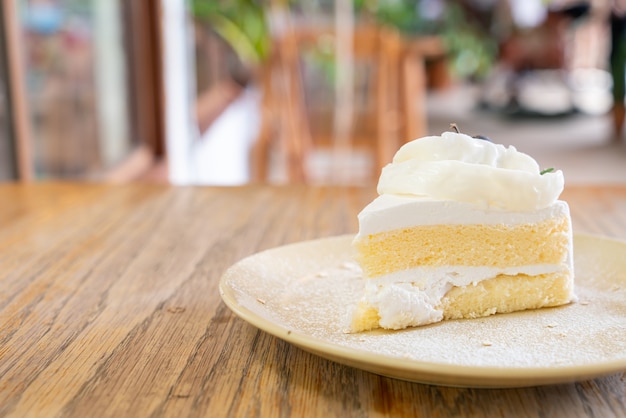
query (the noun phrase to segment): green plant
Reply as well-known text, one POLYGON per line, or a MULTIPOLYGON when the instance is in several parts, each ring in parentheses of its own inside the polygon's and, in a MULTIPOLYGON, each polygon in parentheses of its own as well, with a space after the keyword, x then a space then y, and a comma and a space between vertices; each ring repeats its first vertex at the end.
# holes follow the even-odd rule
POLYGON ((450 1, 444 1, 440 16, 429 18, 423 15, 417 0, 354 0, 355 12, 364 19, 372 20, 380 24, 395 28, 407 36, 422 35, 439 35, 443 39, 449 54, 451 71, 461 78, 472 77, 480 78, 488 73, 496 58, 497 48, 496 42, 486 29, 476 22, 472 20, 464 8, 456 2, 450 1))
POLYGON ((434 28, 433 21, 425 18, 420 12, 416 0, 354 0, 354 8, 355 12, 359 18, 373 20, 380 24, 395 28, 401 32, 407 34, 428 33, 433 32, 434 28))
POLYGON ((252 0, 190 0, 191 13, 198 21, 209 23, 214 31, 230 45, 243 63, 255 65, 267 58, 270 46, 270 36, 263 2, 252 0))
MULTIPOLYGON (((372 21, 395 28, 407 36, 435 34, 442 37, 449 52, 451 72, 462 78, 471 77, 479 78, 488 73, 495 60, 497 49, 496 42, 486 29, 470 19, 465 10, 458 3, 450 1, 444 2, 441 15, 436 18, 426 18, 421 12, 417 0, 353 0, 354 9, 357 19, 372 21)), ((266 15, 267 1, 257 0, 190 0, 191 12, 196 19, 210 24, 214 31, 230 45, 244 64, 253 65, 260 63, 267 57, 270 49, 270 33, 266 15)), ((328 54, 323 54, 315 58, 328 68, 330 62, 328 54)), ((301 0, 284 0, 286 5, 297 8, 301 0)), ((329 5, 323 0, 316 0, 322 5, 329 5)))
POLYGON ((469 19, 464 11, 458 4, 449 2, 441 22, 440 33, 448 49, 450 57, 450 66, 453 73, 462 78, 472 77, 479 78, 487 75, 494 64, 497 56, 498 48, 496 40, 483 28, 469 19))

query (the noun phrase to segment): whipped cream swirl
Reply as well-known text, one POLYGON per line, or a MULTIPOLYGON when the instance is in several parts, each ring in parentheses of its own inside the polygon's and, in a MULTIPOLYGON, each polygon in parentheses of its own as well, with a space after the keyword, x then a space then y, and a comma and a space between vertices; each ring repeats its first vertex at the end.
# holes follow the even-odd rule
POLYGON ((540 174, 540 169, 536 161, 526 154, 519 152, 512 146, 506 147, 460 133, 446 132, 439 136, 429 136, 407 143, 397 151, 392 163, 383 168, 378 185, 378 194, 410 195, 423 198, 459 201, 475 204, 480 206, 519 211, 530 211, 544 208, 555 202, 563 190, 564 179, 561 171, 540 174))

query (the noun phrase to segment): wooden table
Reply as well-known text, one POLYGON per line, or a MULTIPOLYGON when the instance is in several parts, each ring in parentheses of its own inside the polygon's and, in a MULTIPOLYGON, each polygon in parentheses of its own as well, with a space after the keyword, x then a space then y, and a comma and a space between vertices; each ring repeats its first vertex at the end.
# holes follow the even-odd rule
MULTIPOLYGON (((622 373, 584 382, 534 388, 493 390, 437 387, 386 378, 319 358, 254 328, 234 315, 220 300, 217 281, 228 266, 253 252, 287 243, 357 231, 356 214, 374 195, 374 189, 282 187, 205 188, 144 185, 44 184, 0 186, 0 416, 113 416, 117 417, 164 416, 405 416, 607 417, 626 416, 626 375, 622 373)), ((626 186, 606 187, 570 187, 562 196, 571 203, 575 231, 626 238, 626 186)))

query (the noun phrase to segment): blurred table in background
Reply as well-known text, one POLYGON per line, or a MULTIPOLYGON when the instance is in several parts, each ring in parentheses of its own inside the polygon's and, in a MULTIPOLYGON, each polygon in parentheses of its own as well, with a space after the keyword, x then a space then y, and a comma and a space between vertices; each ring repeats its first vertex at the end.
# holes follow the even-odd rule
MULTIPOLYGON (((262 250, 292 242, 357 232, 356 214, 376 195, 373 188, 335 188, 249 186, 236 188, 178 187, 138 184, 123 185, 39 183, 0 185, 0 365, 0 415, 17 416, 358 416, 381 415, 404 416, 495 416, 518 417, 545 416, 626 416, 625 373, 582 382, 542 387, 491 390, 429 386, 388 378, 331 362, 303 351, 253 327, 235 316, 220 300, 217 284, 223 272, 239 259, 262 250)), ((569 187, 562 196, 570 203, 575 231, 626 238, 626 186, 569 187)))

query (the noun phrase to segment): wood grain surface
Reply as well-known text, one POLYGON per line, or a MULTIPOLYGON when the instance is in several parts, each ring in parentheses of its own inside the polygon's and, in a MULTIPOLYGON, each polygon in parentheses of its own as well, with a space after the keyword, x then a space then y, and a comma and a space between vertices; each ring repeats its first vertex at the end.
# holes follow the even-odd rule
MULTIPOLYGON (((292 242, 353 232, 357 230, 356 214, 375 194, 374 189, 248 186, 239 188, 177 187, 140 184, 122 185, 44 183, 24 185, 0 184, 0 416, 142 417, 146 416, 267 417, 294 416, 535 417, 626 417, 626 375, 622 373, 593 380, 554 386, 497 390, 436 387, 387 378, 324 360, 260 331, 233 315, 220 299, 217 284, 222 273, 236 261, 254 252, 292 242)), ((568 188, 562 196, 570 203, 575 231, 626 238, 626 186, 568 188)))

